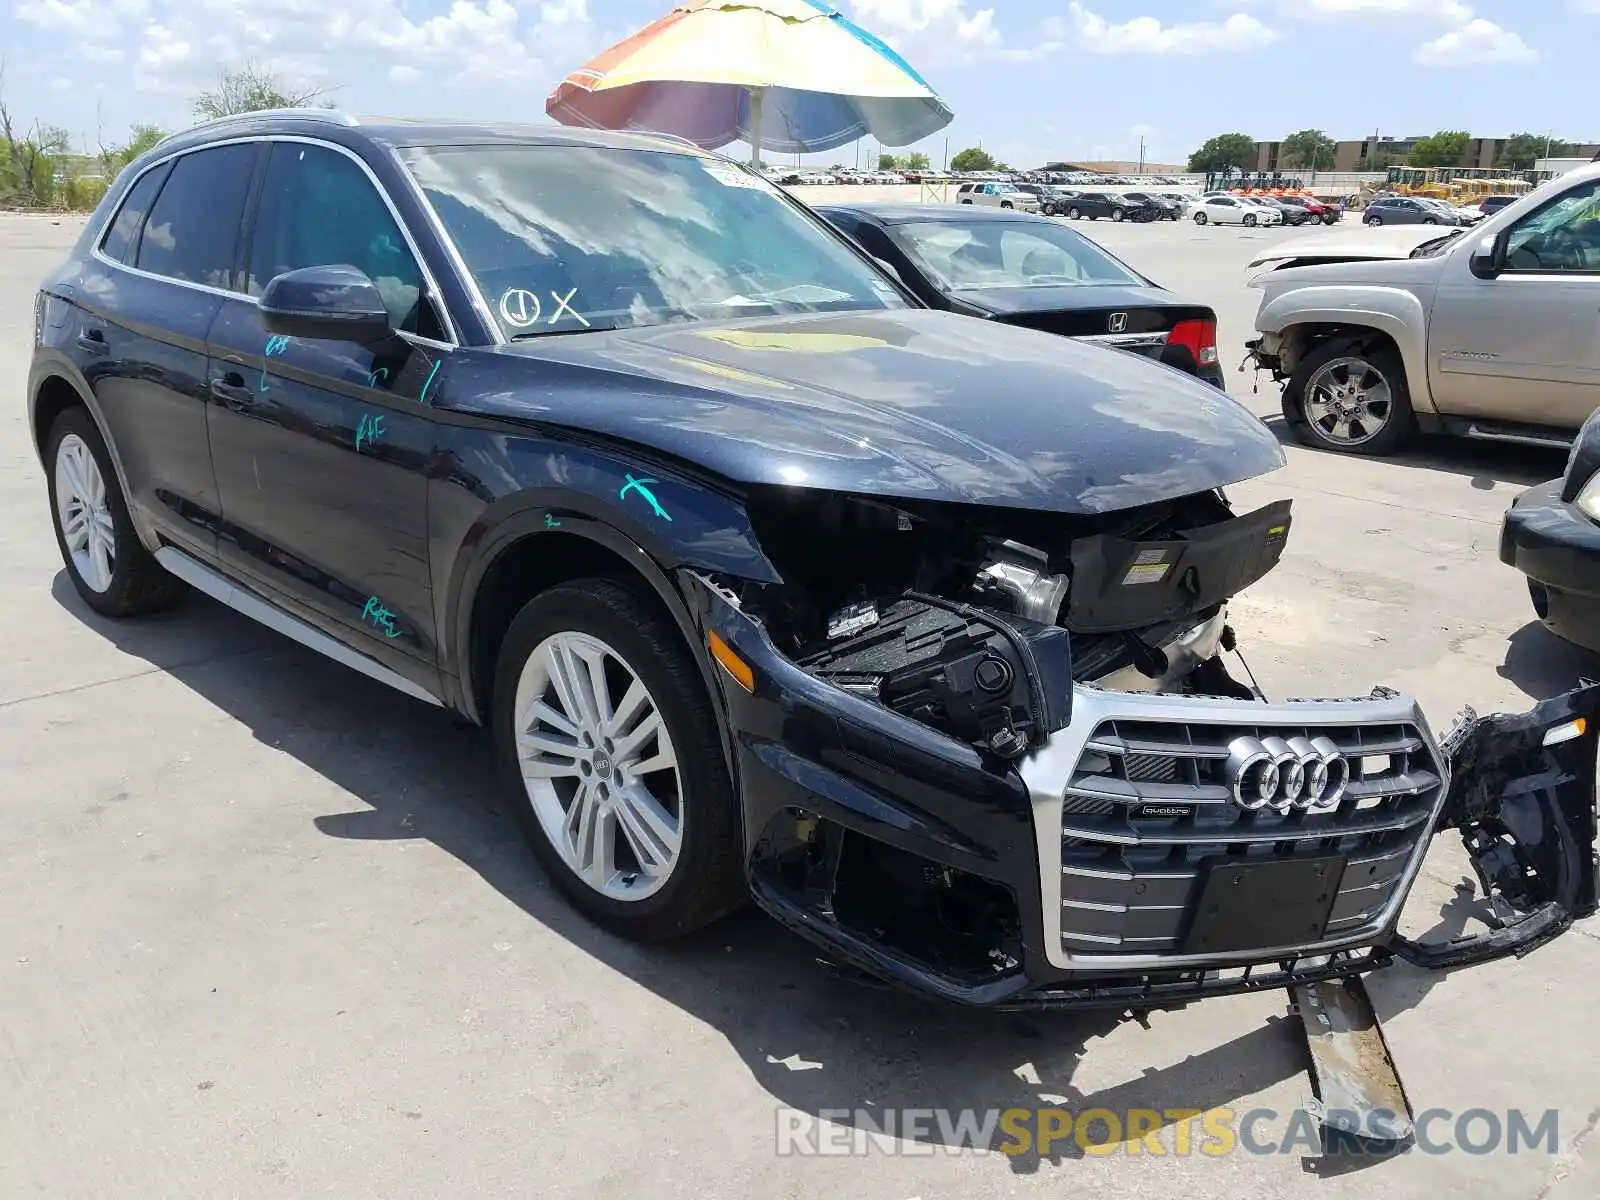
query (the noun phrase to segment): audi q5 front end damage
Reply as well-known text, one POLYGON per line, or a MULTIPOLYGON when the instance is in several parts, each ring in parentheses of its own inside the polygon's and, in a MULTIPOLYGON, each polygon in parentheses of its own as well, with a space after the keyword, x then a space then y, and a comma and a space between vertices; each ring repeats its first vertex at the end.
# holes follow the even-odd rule
POLYGON ((1382 687, 1361 698, 1270 701, 1229 674, 1223 656, 1235 648, 1226 602, 1276 565, 1291 522, 1287 502, 1235 517, 1219 491, 1091 519, 858 497, 752 494, 748 512, 782 585, 683 572, 680 580, 717 662, 744 807, 746 868, 758 903, 844 967, 960 1003, 1005 1007, 1161 1006, 1229 992, 1281 988, 1363 973, 1400 957, 1443 966, 1525 951, 1596 908, 1594 773, 1600 688, 1583 688, 1515 717, 1468 718, 1440 740, 1413 700, 1382 687), (1459 830, 1495 912, 1489 933, 1440 945, 1418 945, 1399 935, 1400 914, 1434 835, 1459 830))

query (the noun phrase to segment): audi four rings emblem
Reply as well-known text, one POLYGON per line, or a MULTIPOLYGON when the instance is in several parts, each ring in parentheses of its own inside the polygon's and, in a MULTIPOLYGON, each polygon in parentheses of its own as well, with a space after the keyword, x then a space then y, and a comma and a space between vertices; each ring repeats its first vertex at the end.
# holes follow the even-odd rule
POLYGON ((1124 331, 1126 327, 1128 314, 1124 312, 1117 312, 1110 314, 1108 321, 1108 330, 1112 333, 1119 333, 1124 331))
POLYGON ((1285 815, 1293 809, 1304 811, 1328 811, 1337 806, 1349 781, 1349 765, 1334 742, 1325 736, 1310 738, 1299 736, 1293 738, 1240 736, 1229 742, 1226 768, 1234 801, 1247 811, 1271 810, 1285 815))

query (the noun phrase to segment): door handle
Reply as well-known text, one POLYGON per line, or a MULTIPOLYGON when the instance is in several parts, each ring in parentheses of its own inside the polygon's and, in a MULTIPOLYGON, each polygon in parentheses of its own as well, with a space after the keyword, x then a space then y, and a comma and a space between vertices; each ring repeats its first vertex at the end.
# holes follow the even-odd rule
POLYGON ((103 330, 98 328, 85 328, 76 338, 77 345, 83 350, 96 354, 105 354, 108 350, 103 330))
POLYGON ((210 380, 209 388, 212 395, 231 407, 240 407, 252 403, 255 395, 247 385, 242 374, 236 371, 231 371, 210 380))

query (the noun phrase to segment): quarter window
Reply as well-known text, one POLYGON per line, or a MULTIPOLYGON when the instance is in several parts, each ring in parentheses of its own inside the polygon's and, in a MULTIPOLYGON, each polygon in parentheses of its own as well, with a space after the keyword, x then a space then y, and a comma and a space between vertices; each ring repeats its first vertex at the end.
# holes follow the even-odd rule
POLYGON ((171 167, 171 163, 163 163, 142 175, 129 190, 102 242, 102 252, 112 260, 133 266, 138 250, 138 240, 145 218, 171 167))
POLYGON ((1575 274, 1600 274, 1600 180, 1594 180, 1574 188, 1539 210, 1517 222, 1508 233, 1506 258, 1508 270, 1512 272, 1575 274))
POLYGON ((246 283, 248 294, 258 297, 272 278, 285 272, 313 266, 346 265, 358 268, 375 282, 397 330, 440 340, 443 336, 440 320, 425 293, 423 274, 390 210, 362 168, 346 155, 323 146, 292 142, 274 142, 260 194, 246 283))
POLYGON ((239 230, 257 150, 256 144, 240 143, 191 152, 177 159, 147 218, 137 247, 136 264, 139 269, 176 279, 223 289, 231 289, 239 230))

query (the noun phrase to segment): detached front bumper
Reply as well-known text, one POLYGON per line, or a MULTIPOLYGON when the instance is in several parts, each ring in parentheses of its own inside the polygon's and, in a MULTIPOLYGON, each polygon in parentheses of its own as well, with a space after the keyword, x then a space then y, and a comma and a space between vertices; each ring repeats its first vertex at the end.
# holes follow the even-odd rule
POLYGON ((746 870, 756 902, 838 962, 884 981, 962 1004, 1002 1007, 1152 1007, 1361 973, 1402 956, 1438 965, 1518 953, 1595 909, 1594 776, 1600 687, 1581 690, 1515 718, 1471 719, 1440 746, 1413 701, 1383 690, 1363 699, 1281 702, 1074 689, 1071 722, 1016 764, 1001 763, 926 726, 808 675, 776 651, 758 625, 711 589, 700 588, 701 617, 753 670, 754 691, 723 681, 745 825, 746 870), (1467 944, 1422 948, 1397 935, 1398 918, 1434 834, 1461 829, 1486 887, 1523 919, 1467 944), (1345 797, 1326 811, 1248 812, 1236 803, 1224 766, 1237 738, 1328 738, 1350 768, 1345 797), (1581 732, 1546 747, 1545 732, 1582 720, 1581 732))

